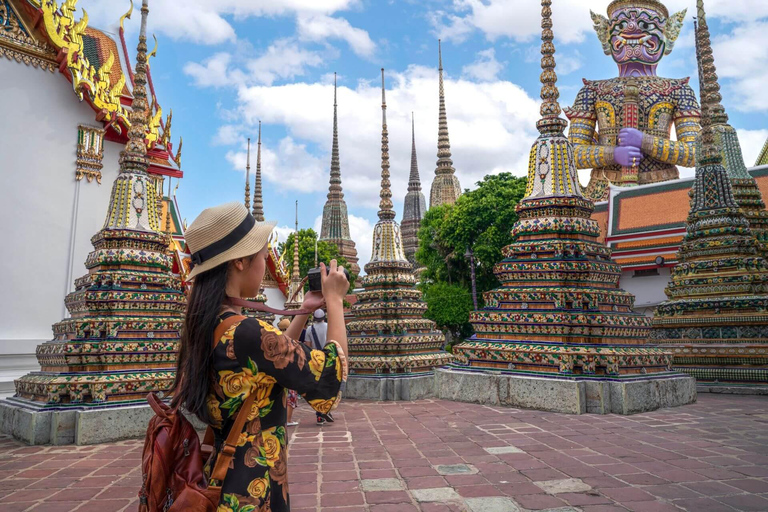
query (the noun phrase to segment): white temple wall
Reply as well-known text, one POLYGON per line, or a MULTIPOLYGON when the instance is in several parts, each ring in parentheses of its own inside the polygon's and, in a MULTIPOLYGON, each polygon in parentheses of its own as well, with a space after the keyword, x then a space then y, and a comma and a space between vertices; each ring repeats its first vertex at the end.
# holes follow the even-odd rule
POLYGON ((12 380, 38 367, 34 354, 37 345, 52 338, 51 325, 65 317, 64 297, 73 287, 74 279, 85 274, 84 261, 91 248, 90 239, 101 227, 105 218, 112 183, 117 174, 120 145, 105 140, 102 183, 75 180, 78 125, 85 124, 98 127, 93 109, 86 102, 79 102, 68 81, 58 72, 52 73, 0 58, 0 152, 0 233, 4 247, 0 255, 0 394, 12 390, 12 380), (75 200, 79 190, 75 222, 75 200))
POLYGON ((623 270, 620 280, 620 287, 635 296, 635 310, 643 313, 647 316, 652 316, 654 310, 656 306, 667 299, 664 290, 671 279, 671 268, 667 267, 658 268, 658 275, 635 275, 635 272, 631 270, 623 270))

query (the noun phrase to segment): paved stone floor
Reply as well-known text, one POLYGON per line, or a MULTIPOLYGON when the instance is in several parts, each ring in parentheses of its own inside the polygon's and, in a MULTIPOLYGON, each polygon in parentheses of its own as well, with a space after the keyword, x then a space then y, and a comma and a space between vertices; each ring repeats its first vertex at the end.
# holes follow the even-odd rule
MULTIPOLYGON (((649 511, 768 511, 768 397, 733 396, 702 394, 695 405, 627 417, 587 415, 577 416, 432 400, 404 403, 378 403, 346 400, 336 414, 337 422, 319 428, 306 404, 296 412, 301 425, 292 430, 289 469, 293 512, 318 511, 445 511, 504 512, 552 509, 591 512, 618 510, 649 511)), ((25 447, 8 438, 0 438, 0 511, 115 511, 136 510, 141 440, 85 447, 25 447)))

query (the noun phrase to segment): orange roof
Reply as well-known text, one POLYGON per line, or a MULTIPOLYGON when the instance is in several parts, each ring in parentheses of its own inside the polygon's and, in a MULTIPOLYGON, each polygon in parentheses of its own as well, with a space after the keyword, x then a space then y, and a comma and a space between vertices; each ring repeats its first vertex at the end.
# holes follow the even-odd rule
POLYGON ((612 246, 614 250, 638 249, 670 245, 679 246, 682 240, 684 235, 680 235, 647 239, 626 241, 624 242, 619 242, 612 246))
MULTIPOLYGON (((110 85, 114 87, 120 80, 123 75, 123 70, 119 60, 118 48, 114 39, 100 30, 92 27, 86 27, 83 37, 83 50, 89 61, 98 71, 109 58, 110 53, 113 55, 114 63, 110 71, 109 77, 110 85)), ((127 88, 125 78, 123 78, 123 87, 119 94, 126 95, 130 94, 127 88)))

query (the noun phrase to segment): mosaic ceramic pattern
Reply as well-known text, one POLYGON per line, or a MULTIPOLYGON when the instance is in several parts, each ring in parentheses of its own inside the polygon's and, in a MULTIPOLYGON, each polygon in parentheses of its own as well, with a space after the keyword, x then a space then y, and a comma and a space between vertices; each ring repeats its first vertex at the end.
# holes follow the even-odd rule
POLYGON ((513 229, 514 242, 503 251, 507 258, 494 268, 502 286, 484 295, 487 306, 482 310, 471 313, 470 320, 477 333, 472 339, 454 346, 454 352, 462 365, 561 374, 627 375, 670 371, 671 354, 665 350, 647 345, 646 340, 650 330, 650 320, 632 311, 634 297, 618 287, 619 267, 610 260, 610 250, 596 241, 598 235, 595 223, 590 218, 593 207, 591 202, 579 197, 551 197, 524 201, 517 207, 521 218, 513 229), (546 218, 541 223, 531 222, 538 213, 556 211, 564 217, 546 218), (538 229, 545 222, 554 229, 538 229))

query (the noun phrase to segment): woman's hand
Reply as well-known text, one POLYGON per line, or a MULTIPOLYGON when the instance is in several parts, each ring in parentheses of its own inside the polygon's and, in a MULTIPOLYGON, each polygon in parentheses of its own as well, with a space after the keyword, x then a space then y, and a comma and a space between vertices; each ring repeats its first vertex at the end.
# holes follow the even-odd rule
POLYGON ((346 295, 349 288, 349 283, 342 267, 339 267, 335 259, 330 261, 330 269, 328 272, 324 263, 320 263, 321 271, 322 294, 328 304, 333 301, 342 301, 346 295))
POLYGON ((322 293, 317 291, 306 292, 301 309, 307 309, 313 312, 318 309, 322 308, 325 304, 325 299, 322 293))

